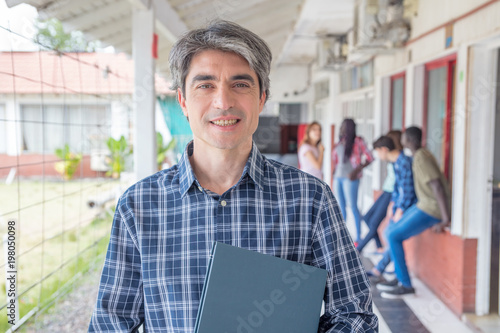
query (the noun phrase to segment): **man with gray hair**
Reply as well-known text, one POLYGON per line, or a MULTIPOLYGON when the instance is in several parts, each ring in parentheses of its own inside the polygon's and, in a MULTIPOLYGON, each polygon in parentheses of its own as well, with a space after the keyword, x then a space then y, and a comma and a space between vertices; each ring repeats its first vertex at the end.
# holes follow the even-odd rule
POLYGON ((326 269, 328 274, 324 297, 325 313, 320 319, 318 332, 377 332, 378 322, 372 311, 372 301, 367 278, 331 190, 324 182, 296 169, 265 158, 251 140, 258 125, 259 116, 269 95, 269 76, 272 55, 265 42, 255 34, 231 22, 217 21, 205 28, 188 32, 174 46, 170 55, 171 74, 181 108, 188 119, 194 136, 177 165, 141 180, 126 191, 118 202, 112 228, 109 247, 102 274, 97 304, 89 326, 89 332, 133 332, 143 323, 147 332, 193 332, 212 244, 216 241, 326 269))

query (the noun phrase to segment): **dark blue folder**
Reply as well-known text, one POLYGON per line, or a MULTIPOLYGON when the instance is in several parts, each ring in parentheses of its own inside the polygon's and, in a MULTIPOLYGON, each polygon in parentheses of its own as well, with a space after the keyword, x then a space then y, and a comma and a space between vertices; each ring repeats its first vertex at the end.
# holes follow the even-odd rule
POLYGON ((271 256, 217 242, 214 245, 201 298, 195 329, 195 333, 317 333, 320 314, 327 276, 326 270, 271 256))

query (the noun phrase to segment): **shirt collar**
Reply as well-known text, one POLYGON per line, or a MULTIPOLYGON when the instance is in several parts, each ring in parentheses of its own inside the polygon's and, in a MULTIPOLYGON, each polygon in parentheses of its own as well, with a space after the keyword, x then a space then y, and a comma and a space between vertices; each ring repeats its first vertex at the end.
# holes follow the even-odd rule
MULTIPOLYGON (((263 191, 263 181, 265 169, 265 157, 260 152, 254 141, 252 144, 252 149, 240 179, 238 182, 239 183, 244 179, 247 174, 252 181, 263 191)), ((182 196, 184 196, 194 183, 196 186, 200 186, 191 166, 189 159, 193 152, 193 140, 187 144, 187 146, 178 164, 180 191, 182 196)))
POLYGON ((262 191, 264 189, 263 185, 265 168, 265 158, 260 152, 254 141, 253 143, 251 152, 248 160, 245 166, 243 171, 242 178, 247 174, 262 191))
POLYGON ((184 196, 189 189, 190 189, 194 182, 198 183, 195 176, 193 171, 189 160, 189 156, 191 156, 193 152, 193 141, 190 141, 187 145, 184 152, 181 157, 178 164, 179 183, 181 195, 184 196))

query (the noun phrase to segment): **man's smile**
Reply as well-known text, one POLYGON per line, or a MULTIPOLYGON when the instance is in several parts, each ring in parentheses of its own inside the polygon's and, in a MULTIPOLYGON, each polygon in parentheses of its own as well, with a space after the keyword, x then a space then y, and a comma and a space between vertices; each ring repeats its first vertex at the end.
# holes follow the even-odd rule
POLYGON ((211 123, 217 125, 217 126, 221 126, 225 127, 226 126, 230 126, 235 124, 240 121, 237 119, 232 119, 230 120, 221 120, 211 121, 211 123))

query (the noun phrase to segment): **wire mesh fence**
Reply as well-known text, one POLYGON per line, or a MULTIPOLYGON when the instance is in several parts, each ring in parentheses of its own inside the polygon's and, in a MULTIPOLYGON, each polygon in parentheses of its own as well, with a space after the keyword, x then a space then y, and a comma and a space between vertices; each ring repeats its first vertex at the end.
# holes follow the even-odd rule
MULTIPOLYGON (((108 54, 59 52, 11 29, 8 24, 0 29, 10 39, 10 50, 0 52, 0 228, 4 246, 0 247, 0 331, 15 330, 28 320, 32 320, 52 306, 57 299, 72 289, 73 284, 89 269, 102 263, 107 245, 115 198, 128 185, 126 181, 110 177, 110 159, 108 139, 124 136, 129 143, 132 133, 130 124, 132 87, 131 62, 124 55, 108 54), (32 44, 32 52, 17 52, 14 47, 19 39, 32 44), (12 303, 16 308, 15 327, 9 323, 12 303), (15 295, 10 295, 12 285, 9 276, 15 276, 15 295), (8 241, 13 241, 14 253, 8 241)), ((122 165, 120 170, 126 169, 128 165, 122 165)))

